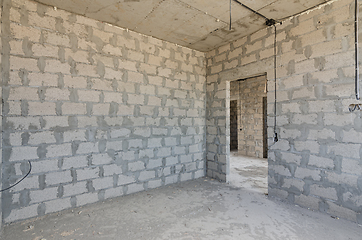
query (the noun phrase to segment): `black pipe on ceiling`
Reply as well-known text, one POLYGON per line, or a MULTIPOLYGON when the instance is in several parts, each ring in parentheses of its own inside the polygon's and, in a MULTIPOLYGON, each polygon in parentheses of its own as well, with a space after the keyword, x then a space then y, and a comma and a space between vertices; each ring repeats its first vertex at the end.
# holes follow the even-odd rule
POLYGON ((276 20, 267 18, 267 17, 260 13, 256 11, 242 3, 237 0, 232 0, 235 2, 239 4, 250 11, 265 19, 266 21, 265 25, 266 24, 268 26, 272 26, 276 24, 277 22, 276 20))
MULTIPOLYGON (((274 75, 275 87, 274 92, 275 90, 274 109, 274 135, 273 140, 275 143, 278 142, 278 136, 276 127, 277 127, 276 123, 277 119, 276 115, 277 113, 277 106, 276 108, 277 102, 277 53, 277 31, 276 24, 278 23, 275 19, 270 19, 258 12, 254 10, 242 3, 237 0, 233 1, 239 4, 245 8, 261 17, 262 17, 266 20, 265 24, 268 26, 274 26, 274 75)), ((230 6, 230 14, 231 12, 231 4, 230 6)), ((230 29, 231 27, 231 20, 230 22, 230 29)), ((231 14, 230 17, 231 19, 231 14)))

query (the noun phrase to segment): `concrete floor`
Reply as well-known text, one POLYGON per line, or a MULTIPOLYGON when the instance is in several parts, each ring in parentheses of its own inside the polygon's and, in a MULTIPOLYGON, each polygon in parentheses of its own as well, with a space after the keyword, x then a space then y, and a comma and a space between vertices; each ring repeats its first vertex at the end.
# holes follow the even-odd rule
POLYGON ((230 154, 230 172, 229 183, 234 186, 239 187, 243 189, 257 192, 267 194, 268 192, 268 181, 267 183, 268 175, 268 164, 267 159, 261 158, 256 158, 239 155, 238 151, 232 151, 230 154))
POLYGON ((205 239, 215 239, 222 240, 235 239, 239 240, 258 239, 290 239, 297 240, 304 239, 308 240, 313 239, 362 239, 362 226, 342 219, 336 219, 327 215, 284 203, 265 195, 266 186, 265 169, 265 159, 256 163, 258 159, 250 159, 243 163, 232 161, 231 172, 237 173, 232 176, 230 184, 221 183, 208 178, 204 178, 109 200, 88 206, 9 225, 5 227, 2 239, 8 240, 27 239, 39 240, 62 239, 118 239, 122 240, 159 239, 180 239, 184 240, 205 239), (256 173, 258 179, 249 178, 256 173), (252 165, 253 161, 258 166, 252 165), (244 169, 240 168, 244 164, 244 169), (235 177, 239 175, 239 180, 235 177))

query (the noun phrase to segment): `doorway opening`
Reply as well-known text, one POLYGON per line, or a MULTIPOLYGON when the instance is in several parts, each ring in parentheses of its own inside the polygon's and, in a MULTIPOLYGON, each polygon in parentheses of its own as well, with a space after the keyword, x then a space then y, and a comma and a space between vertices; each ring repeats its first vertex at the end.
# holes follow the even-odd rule
POLYGON ((268 158, 268 152, 267 129, 268 128, 267 123, 267 98, 265 97, 263 97, 263 158, 268 158))
POLYGON ((230 174, 229 181, 231 185, 266 194, 268 193, 268 186, 267 181, 268 171, 267 154, 268 150, 267 141, 267 99, 266 84, 267 80, 265 74, 259 76, 236 80, 230 82, 230 174), (237 147, 234 146, 237 142, 237 147))
POLYGON ((232 100, 234 101, 230 101, 230 151, 237 151, 238 149, 238 107, 238 101, 236 100, 232 100))

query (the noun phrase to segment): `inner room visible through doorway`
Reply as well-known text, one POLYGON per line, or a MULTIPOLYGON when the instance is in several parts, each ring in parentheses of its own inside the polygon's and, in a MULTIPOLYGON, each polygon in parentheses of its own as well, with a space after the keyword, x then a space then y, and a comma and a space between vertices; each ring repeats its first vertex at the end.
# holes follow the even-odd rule
POLYGON ((268 172, 267 153, 267 122, 266 79, 266 75, 260 75, 258 76, 230 82, 230 176, 229 181, 231 185, 245 189, 260 192, 266 194, 268 193, 268 189, 267 176, 268 172))

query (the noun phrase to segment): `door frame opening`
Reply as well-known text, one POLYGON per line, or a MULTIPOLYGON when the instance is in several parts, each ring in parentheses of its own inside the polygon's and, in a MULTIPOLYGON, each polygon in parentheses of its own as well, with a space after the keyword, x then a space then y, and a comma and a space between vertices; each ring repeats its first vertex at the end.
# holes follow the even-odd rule
MULTIPOLYGON (((227 125, 229 125, 229 135, 227 138, 229 146, 228 148, 227 165, 226 178, 229 183, 231 179, 231 165, 230 163, 231 155, 230 151, 232 150, 230 147, 232 134, 231 131, 231 123, 230 121, 232 116, 230 111, 231 109, 231 102, 236 100, 232 95, 231 91, 233 91, 232 86, 233 82, 241 81, 245 81, 255 79, 259 77, 263 77, 263 80, 259 79, 259 81, 263 81, 262 88, 261 90, 263 94, 257 96, 258 100, 257 107, 259 109, 255 109, 256 113, 260 119, 256 120, 259 125, 258 128, 260 132, 257 133, 260 135, 256 145, 258 149, 259 153, 257 157, 262 159, 267 162, 268 161, 263 158, 267 158, 268 150, 267 116, 267 73, 251 76, 240 79, 226 81, 226 97, 226 115, 227 125)), ((240 100, 239 98, 237 106, 238 110, 237 119, 238 124, 237 126, 238 144, 240 147, 240 132, 243 131, 244 126, 241 125, 242 119, 242 113, 240 110, 240 100)), ((265 177, 268 182, 267 170, 265 177)), ((235 153, 233 151, 233 159, 235 153)), ((240 94, 240 88, 239 90, 239 96, 240 94)))

